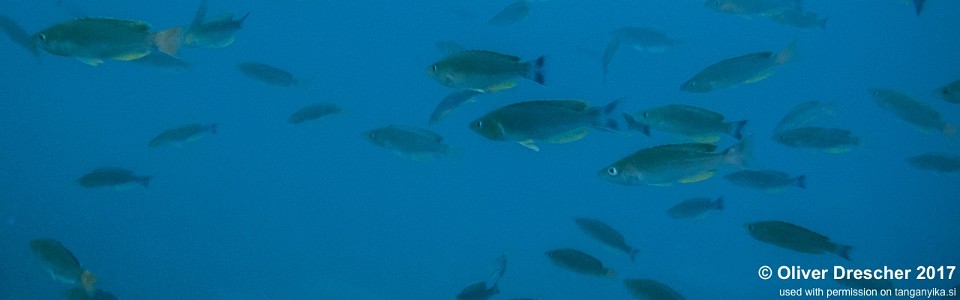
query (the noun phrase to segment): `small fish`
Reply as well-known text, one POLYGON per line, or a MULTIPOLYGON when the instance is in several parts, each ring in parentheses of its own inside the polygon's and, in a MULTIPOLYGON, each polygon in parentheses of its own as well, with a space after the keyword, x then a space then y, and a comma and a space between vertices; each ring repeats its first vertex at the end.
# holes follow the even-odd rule
POLYGON ((493 92, 514 87, 517 79, 524 78, 535 81, 541 85, 545 84, 544 73, 545 57, 542 56, 531 62, 523 62, 519 57, 502 54, 490 51, 478 50, 469 50, 451 54, 428 67, 427 74, 442 85, 453 88, 474 90, 480 92, 493 92))
POLYGON ((774 140, 783 145, 796 148, 807 148, 821 150, 830 153, 836 154, 849 152, 852 148, 861 145, 861 139, 853 135, 849 130, 836 128, 812 127, 799 127, 780 132, 774 139, 774 140))
POLYGON ((793 60, 796 54, 796 43, 792 43, 778 53, 768 52, 758 52, 722 60, 707 67, 680 86, 681 90, 686 92, 703 93, 714 91, 720 89, 728 88, 743 84, 749 84, 758 82, 771 76, 775 67, 789 63, 793 60))
POLYGON ((84 18, 56 24, 32 36, 33 44, 50 53, 56 55, 76 58, 89 65, 95 66, 107 59, 111 59, 127 61, 141 58, 157 50, 175 57, 180 46, 181 28, 177 27, 158 32, 150 32, 150 25, 143 21, 102 18, 84 18))
POLYGON ((45 269, 57 280, 66 284, 82 286, 84 292, 91 293, 97 289, 94 286, 96 278, 91 272, 82 268, 79 262, 71 252, 59 242, 53 239, 38 239, 30 242, 30 247, 33 252, 44 264, 45 269))
POLYGON ((580 274, 603 277, 613 278, 617 274, 614 270, 604 267, 601 261, 590 255, 574 249, 566 248, 562 248, 545 252, 549 259, 556 265, 560 267, 580 274))
POLYGON ((265 64, 253 62, 238 63, 236 66, 241 73, 242 74, 248 77, 265 83, 282 87, 298 86, 302 84, 294 75, 287 71, 265 64))
POLYGON ((704 5, 713 10, 724 13, 742 16, 752 16, 756 15, 763 16, 770 16, 779 14, 785 11, 801 9, 801 0, 707 0, 704 5))
POLYGON ((668 105, 641 111, 636 114, 637 118, 626 117, 630 128, 646 131, 644 126, 682 136, 701 143, 714 143, 720 140, 721 135, 725 134, 742 140, 742 130, 747 122, 746 120, 731 122, 725 122, 723 115, 703 108, 685 105, 668 105))
POLYGON ((648 279, 626 279, 622 281, 630 293, 634 298, 644 300, 650 300, 654 299, 659 300, 681 300, 685 299, 682 295, 668 286, 657 281, 648 279))
POLYGON ((65 293, 68 300, 119 300, 116 296, 109 292, 99 289, 95 291, 91 292, 86 291, 83 287, 77 287, 69 290, 65 293))
POLYGON ((36 57, 39 56, 39 50, 36 46, 30 34, 25 31, 20 25, 10 18, 4 15, 0 15, 0 27, 15 44, 27 50, 36 57))
POLYGON ((489 20, 488 24, 492 26, 497 26, 499 27, 511 25, 526 19, 530 10, 530 0, 518 0, 507 6, 489 20))
POLYGON ((960 155, 934 152, 915 156, 908 158, 907 161, 910 165, 918 169, 938 172, 943 173, 960 172, 960 155))
POLYGON ((797 9, 791 9, 775 15, 768 16, 769 19, 780 24, 803 29, 810 28, 825 28, 828 18, 822 18, 818 15, 814 13, 797 9))
POLYGON ((805 180, 805 175, 800 175, 793 178, 788 174, 779 171, 767 170, 742 170, 723 176, 728 181, 738 186, 755 189, 766 192, 777 192, 792 186, 798 187, 802 189, 806 189, 805 180))
POLYGON ((456 300, 487 300, 499 294, 500 292, 498 285, 499 280, 501 279, 506 269, 507 260, 505 255, 502 255, 498 260, 498 269, 492 274, 490 279, 486 281, 482 281, 471 284, 461 290, 456 296, 456 300))
POLYGON ((309 105, 302 108, 290 115, 288 119, 288 123, 296 125, 305 122, 318 119, 325 116, 339 113, 342 111, 340 107, 332 103, 314 103, 316 104, 309 105))
POLYGON ((724 201, 722 197, 718 197, 715 201, 710 198, 701 197, 699 198, 694 198, 688 199, 674 206, 667 210, 667 214, 673 219, 678 219, 697 218, 702 217, 708 213, 715 210, 719 211, 724 209, 724 201))
POLYGON ((433 125, 437 123, 448 114, 461 105, 466 103, 475 102, 477 96, 481 95, 484 93, 473 90, 458 90, 447 95, 435 108, 430 117, 429 125, 433 125))
POLYGON ((838 102, 829 102, 825 103, 819 101, 813 100, 811 101, 803 102, 795 106, 781 119, 774 129, 774 139, 781 132, 791 129, 808 125, 819 119, 825 115, 834 115, 838 102))
POLYGON ((137 176, 131 171, 123 168, 105 167, 96 169, 80 177, 77 181, 82 187, 90 188, 111 187, 120 190, 125 188, 133 184, 139 184, 148 188, 151 178, 148 176, 137 176))
POLYGON ((514 141, 534 151, 539 151, 540 147, 534 143, 538 141, 545 141, 551 143, 564 143, 576 141, 586 136, 590 128, 595 128, 614 131, 618 130, 618 122, 611 117, 620 101, 614 101, 602 108, 592 107, 586 101, 578 100, 537 100, 511 104, 492 111, 470 123, 470 129, 490 140, 497 141, 514 141))
POLYGON ((399 156, 416 161, 424 161, 433 160, 445 155, 451 155, 456 156, 457 149, 444 143, 441 136, 428 130, 414 127, 391 125, 386 127, 376 129, 364 132, 366 139, 375 145, 384 148, 393 152, 399 156))
POLYGON ((957 129, 955 125, 947 123, 941 119, 941 114, 931 106, 923 102, 918 101, 900 92, 889 89, 870 89, 868 92, 872 95, 876 105, 885 110, 895 115, 899 118, 913 125, 923 133, 940 131, 949 137, 955 136, 957 129))
POLYGON ((617 51, 624 46, 633 48, 637 50, 655 53, 663 52, 672 47, 682 44, 681 40, 674 39, 668 36, 664 33, 655 29, 638 27, 624 27, 611 32, 612 38, 605 49, 602 60, 602 65, 604 73, 606 73, 609 65, 617 51))
POLYGON ((678 183, 691 183, 703 181, 713 177, 719 167, 729 165, 741 167, 745 166, 750 158, 752 139, 748 137, 739 143, 732 146, 721 152, 714 152, 718 146, 712 144, 695 143, 671 144, 642 149, 622 159, 599 170, 597 174, 600 178, 613 183, 630 186, 641 185, 652 185, 663 186, 678 183))
POLYGON ((198 123, 192 123, 168 129, 162 132, 152 139, 148 144, 149 147, 163 147, 172 145, 175 146, 180 147, 187 143, 193 142, 203 138, 206 133, 217 134, 218 124, 214 123, 214 124, 205 125, 198 123))
POLYGON ((762 242, 798 252, 813 254, 832 253, 850 261, 851 246, 839 244, 832 241, 827 237, 805 228, 789 223, 781 221, 763 221, 759 222, 749 223, 744 225, 750 235, 757 240, 762 242))
POLYGON ((942 99, 947 102, 956 104, 960 104, 960 80, 956 80, 936 90, 936 94, 942 99))
POLYGON ((183 34, 182 41, 184 46, 195 48, 197 47, 220 48, 228 46, 236 40, 235 33, 241 29, 243 23, 249 15, 249 12, 235 21, 233 13, 228 13, 209 20, 205 20, 207 5, 207 0, 202 0, 201 4, 196 13, 194 19, 183 34))
POLYGON ((621 233, 605 223, 601 221, 587 218, 576 218, 575 222, 580 229, 595 239, 606 245, 624 252, 629 255, 631 261, 635 261, 636 256, 639 252, 639 250, 627 244, 624 237, 621 233))

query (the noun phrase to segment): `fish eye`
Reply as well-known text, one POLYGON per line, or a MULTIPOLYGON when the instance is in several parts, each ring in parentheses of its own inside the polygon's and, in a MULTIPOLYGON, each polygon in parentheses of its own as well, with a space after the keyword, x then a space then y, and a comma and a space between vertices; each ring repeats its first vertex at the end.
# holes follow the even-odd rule
POLYGON ((610 167, 607 169, 607 173, 612 176, 616 176, 618 173, 618 169, 615 167, 610 167))
POLYGON ((44 41, 48 38, 47 37, 45 34, 40 34, 38 37, 38 38, 40 41, 44 41))
POLYGON ((649 112, 643 112, 642 115, 643 118, 648 118, 649 116, 649 112))
POLYGON ((438 70, 438 66, 436 65, 432 65, 430 69, 431 69, 432 72, 436 72, 438 70))
POLYGON ((482 128, 483 125, 483 121, 479 120, 474 123, 474 125, 478 128, 482 128))
POLYGON ((368 138, 373 139, 376 137, 376 134, 372 132, 371 132, 369 133, 368 134, 368 138))

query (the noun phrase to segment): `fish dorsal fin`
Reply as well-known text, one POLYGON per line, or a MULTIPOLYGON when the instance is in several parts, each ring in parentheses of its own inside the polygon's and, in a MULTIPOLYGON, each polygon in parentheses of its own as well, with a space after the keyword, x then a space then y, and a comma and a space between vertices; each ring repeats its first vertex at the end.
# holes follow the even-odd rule
POLYGON ((190 26, 192 28, 196 28, 202 25, 203 22, 206 14, 207 6, 207 0, 201 0, 201 4, 196 13, 195 14, 194 18, 190 26))
POLYGON ((716 172, 716 170, 707 170, 709 171, 704 171, 689 177, 679 180, 680 183, 693 183, 703 181, 713 177, 716 172))
POLYGON ((577 141, 585 137, 589 133, 589 129, 583 128, 581 129, 575 130, 567 133, 551 137, 548 141, 551 143, 559 144, 577 141))
POLYGON ((472 55, 488 55, 502 57, 514 62, 519 62, 523 59, 517 56, 509 55, 487 50, 466 50, 457 53, 457 54, 472 55))
POLYGON ((227 13, 221 14, 207 20, 206 21, 205 23, 211 23, 228 22, 233 21, 233 19, 235 15, 232 11, 227 13))
POLYGON ((652 149, 668 150, 681 151, 706 152, 714 152, 718 146, 712 144, 704 143, 682 143, 680 144, 669 144, 657 146, 652 149))
POLYGON ((443 137, 438 134, 428 130, 416 127, 404 125, 391 125, 392 128, 405 131, 411 132, 428 138, 439 142, 443 140, 443 137))
POLYGON ((97 66, 102 63, 103 63, 103 60, 96 58, 84 58, 78 57, 77 59, 85 64, 96 67, 97 66))

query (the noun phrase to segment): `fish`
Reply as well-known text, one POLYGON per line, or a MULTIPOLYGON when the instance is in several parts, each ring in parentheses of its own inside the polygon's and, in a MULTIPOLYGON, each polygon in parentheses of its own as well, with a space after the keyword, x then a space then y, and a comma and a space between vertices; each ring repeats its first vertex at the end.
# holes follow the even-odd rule
POLYGON ((849 152, 854 147, 861 145, 861 138, 853 135, 849 130, 837 128, 813 127, 799 127, 780 132, 774 139, 777 142, 788 147, 799 148, 807 148, 821 150, 830 153, 836 154, 849 152))
POLYGON ((191 64, 182 59, 158 52, 154 52, 138 59, 130 61, 130 62, 135 64, 157 68, 183 70, 191 68, 191 64))
POLYGON ((703 4, 707 7, 718 12, 742 16, 770 16, 779 14, 789 10, 801 9, 801 0, 708 0, 703 4))
POLYGON ((434 160, 445 155, 457 156, 458 149, 443 142, 442 136, 425 129, 407 126, 393 125, 375 129, 364 132, 364 135, 368 141, 375 145, 391 151, 397 155, 406 158, 416 161, 425 161, 434 160))
POLYGON ((12 19, 4 15, 0 15, 0 28, 15 44, 28 51, 35 57, 38 57, 40 53, 33 40, 30 34, 25 31, 19 24, 12 19))
POLYGON ((116 296, 109 292, 99 289, 95 291, 91 292, 86 291, 83 287, 77 287, 66 291, 65 294, 68 300, 119 300, 116 296))
POLYGON ((283 87, 300 86, 301 82, 294 75, 287 71, 276 67, 261 63, 253 62, 244 62, 236 65, 237 69, 245 76, 268 84, 283 87))
POLYGON ((778 52, 758 52, 722 60, 707 67, 699 72, 680 86, 680 91, 696 93, 704 93, 732 87, 743 84, 750 84, 758 82, 770 77, 774 72, 773 68, 792 62, 796 54, 796 43, 794 42, 778 52))
POLYGON ((524 20, 529 15, 530 7, 530 0, 518 0, 505 7, 488 21, 488 25, 501 27, 511 25, 524 20))
POLYGON ((806 188, 805 175, 800 175, 793 178, 788 174, 779 171, 769 170, 741 170, 723 176, 728 181, 738 186, 755 189, 766 192, 777 192, 792 186, 798 187, 802 189, 806 188))
POLYGON ((815 254, 830 253, 835 254, 849 261, 852 247, 848 245, 839 244, 832 241, 827 237, 815 232, 797 225, 782 221, 763 221, 744 224, 744 227, 753 238, 761 242, 802 253, 815 254))
POLYGON ((604 73, 607 73, 608 67, 616 53, 623 46, 630 47, 637 50, 655 53, 663 52, 672 47, 682 44, 682 40, 675 39, 658 30, 650 28, 628 26, 617 29, 610 33, 612 36, 611 40, 607 45, 603 54, 602 65, 604 73))
POLYGON ((447 95, 435 108, 430 117, 428 124, 433 125, 437 123, 447 115, 461 105, 466 103, 475 102, 477 96, 481 95, 484 93, 474 90, 458 90, 447 95))
POLYGON ((925 3, 928 0, 911 0, 911 1, 914 6, 915 10, 915 14, 918 16, 920 15, 924 7, 925 3))
POLYGON ((202 0, 193 20, 184 32, 182 36, 182 42, 184 46, 194 48, 202 47, 213 48, 222 48, 230 45, 236 40, 235 33, 241 29, 243 23, 249 15, 249 12, 238 19, 234 19, 234 13, 229 13, 207 20, 205 18, 207 7, 207 0, 202 0))
POLYGON ((834 115, 838 102, 822 102, 815 100, 803 102, 793 107, 778 123, 774 129, 774 140, 782 132, 787 130, 809 125, 819 119, 826 115, 834 115))
POLYGON ((775 22, 780 24, 803 29, 810 28, 825 28, 828 18, 822 18, 815 13, 798 9, 790 9, 792 10, 787 10, 778 14, 768 16, 767 18, 775 22))
POLYGON ((309 121, 318 119, 330 115, 339 113, 343 110, 335 104, 331 103, 316 103, 304 107, 291 114, 288 118, 288 123, 296 125, 309 121))
POLYGON ((546 60, 544 55, 532 61, 524 62, 518 57, 485 50, 468 50, 451 54, 429 66, 427 70, 428 76, 445 86, 457 89, 467 89, 485 93, 508 89, 516 86, 516 79, 524 78, 534 81, 541 85, 545 84, 544 67, 546 60))
POLYGON ((943 173, 951 173, 960 171, 960 155, 937 152, 932 152, 910 157, 906 160, 910 165, 918 169, 943 173))
POLYGON ((469 128, 476 133, 490 140, 497 141, 513 141, 533 151, 541 150, 535 142, 542 141, 559 144, 576 141, 585 137, 591 128, 613 131, 617 131, 619 127, 618 122, 612 117, 620 100, 615 100, 602 108, 592 107, 588 102, 581 100, 535 100, 511 104, 494 110, 471 122, 469 128))
POLYGON ((907 95, 895 90, 875 88, 868 91, 873 98, 875 104, 882 109, 892 113, 900 119, 909 123, 922 132, 926 133, 939 131, 951 138, 956 135, 957 129, 955 125, 946 122, 941 119, 941 114, 931 106, 923 102, 918 101, 907 95))
POLYGON ((499 294, 500 292, 498 285, 499 280, 501 279, 506 269, 507 260, 505 255, 502 255, 498 260, 498 269, 492 274, 490 279, 486 281, 482 281, 471 284, 464 288, 456 295, 455 299, 460 300, 487 300, 499 294))
POLYGON ((654 299, 659 300, 681 300, 685 299, 681 294, 668 286, 655 280, 647 279, 625 279, 623 282, 627 289, 634 298, 644 300, 650 300, 654 299))
POLYGON ((742 130, 746 124, 747 120, 725 122, 723 115, 703 108, 686 105, 672 104, 641 111, 636 114, 636 118, 626 116, 628 127, 646 132, 645 126, 687 138, 697 142, 706 143, 714 143, 720 140, 722 135, 726 134, 736 139, 742 139, 742 130))
POLYGON ((59 241, 47 238, 33 240, 29 243, 32 251, 44 264, 45 268, 50 274, 55 279, 66 284, 81 286, 85 292, 90 293, 96 290, 95 284, 97 279, 91 272, 81 267, 80 263, 74 255, 64 246, 59 241))
POLYGON ((670 144, 642 149, 600 169, 596 174, 602 179, 612 183, 630 186, 645 185, 665 186, 677 183, 691 183, 703 181, 713 177, 719 167, 727 165, 745 167, 751 159, 752 139, 749 137, 721 152, 714 152, 718 146, 705 143, 692 143, 670 144))
POLYGON ((576 218, 575 222, 582 231, 604 244, 624 252, 629 256, 631 261, 635 261, 636 256, 639 252, 639 250, 627 244, 623 235, 612 227, 601 221, 587 218, 576 218))
POLYGON ((165 130, 149 141, 148 146, 154 148, 159 147, 174 146, 181 147, 185 144, 196 141, 203 138, 206 133, 217 134, 218 124, 215 123, 207 125, 199 123, 192 123, 170 128, 165 130))
POLYGON ((31 39, 34 45, 54 55, 76 58, 87 65, 96 66, 108 59, 127 61, 139 59, 152 53, 156 50, 175 57, 180 46, 181 27, 175 27, 158 32, 150 32, 151 26, 144 21, 103 18, 83 18, 55 24, 33 35, 31 39))
POLYGON ((697 198, 692 198, 681 202, 667 210, 667 214, 673 219, 678 219, 699 218, 714 210, 718 211, 724 209, 724 202, 723 197, 719 197, 714 200, 710 198, 702 197, 697 198))
POLYGON ((131 171, 126 169, 113 167, 102 167, 94 170, 80 177, 77 181, 82 187, 91 188, 112 187, 116 189, 121 190, 133 184, 139 184, 148 188, 151 178, 148 176, 137 176, 131 171))
POLYGON ((585 275, 612 278, 616 275, 615 271, 604 266, 601 261, 596 258, 578 250, 567 248, 562 248, 544 252, 555 265, 564 269, 585 275))
POLYGON ((956 104, 960 104, 960 80, 956 80, 942 87, 938 88, 935 92, 941 99, 947 102, 956 104))

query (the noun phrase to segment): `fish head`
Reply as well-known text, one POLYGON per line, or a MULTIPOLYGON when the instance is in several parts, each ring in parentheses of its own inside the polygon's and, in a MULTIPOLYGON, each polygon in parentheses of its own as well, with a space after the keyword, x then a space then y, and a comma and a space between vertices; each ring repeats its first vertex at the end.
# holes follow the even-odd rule
POLYGON ((460 81, 461 76, 454 69, 449 67, 441 61, 433 64, 427 68, 426 73, 427 71, 428 76, 445 86, 452 87, 456 87, 456 83, 460 81))
POLYGON ((686 92, 699 93, 703 93, 711 91, 714 89, 711 83, 700 79, 695 77, 687 81, 680 86, 680 90, 686 92))
POLYGON ((386 144, 386 137, 382 129, 376 129, 372 130, 362 132, 364 138, 373 144, 379 146, 384 147, 386 144))
POLYGON ((494 119, 489 117, 483 117, 473 121, 469 124, 469 128, 476 133, 487 138, 491 140, 500 141, 506 139, 504 129, 502 125, 494 119))
POLYGON ((630 186, 640 185, 644 182, 643 174, 632 168, 619 164, 615 164, 603 168, 598 171, 597 174, 600 178, 613 183, 630 186))
POLYGON ((57 32, 46 30, 36 34, 31 37, 31 47, 35 49, 42 49, 52 54, 63 56, 71 56, 72 49, 78 48, 77 46, 69 41, 58 37, 57 32))

